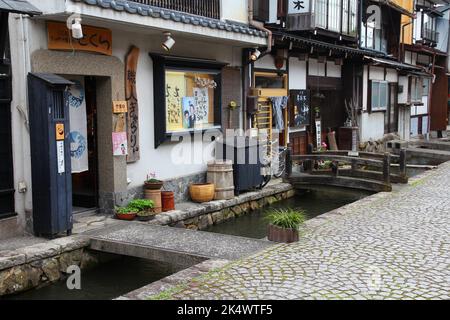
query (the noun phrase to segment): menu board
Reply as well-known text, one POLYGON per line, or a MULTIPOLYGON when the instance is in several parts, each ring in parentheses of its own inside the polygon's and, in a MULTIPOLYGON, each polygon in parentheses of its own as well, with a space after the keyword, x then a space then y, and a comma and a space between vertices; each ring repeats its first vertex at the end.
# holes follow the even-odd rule
POLYGON ((310 90, 290 90, 290 100, 291 104, 290 113, 290 128, 296 128, 305 126, 310 125, 311 114, 310 99, 310 90))

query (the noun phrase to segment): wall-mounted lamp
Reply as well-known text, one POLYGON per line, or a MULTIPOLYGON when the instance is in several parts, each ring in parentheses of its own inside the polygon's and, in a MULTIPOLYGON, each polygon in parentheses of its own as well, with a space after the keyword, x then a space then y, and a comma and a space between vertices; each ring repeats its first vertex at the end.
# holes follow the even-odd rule
POLYGON ((256 47, 252 53, 251 52, 250 58, 252 61, 256 61, 261 55, 261 53, 256 47))
POLYGON ((81 39, 84 37, 81 22, 81 18, 77 19, 75 19, 73 24, 72 27, 72 37, 76 39, 81 39))
POLYGON ((163 33, 166 38, 166 39, 162 44, 162 48, 167 51, 170 51, 175 44, 176 43, 174 39, 171 37, 171 33, 169 32, 165 32, 163 33))

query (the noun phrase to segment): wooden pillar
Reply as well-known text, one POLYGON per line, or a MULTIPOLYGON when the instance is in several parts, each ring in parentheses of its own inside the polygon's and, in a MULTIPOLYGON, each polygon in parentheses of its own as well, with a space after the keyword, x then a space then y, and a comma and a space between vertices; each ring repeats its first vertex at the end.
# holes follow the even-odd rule
POLYGON ((400 169, 400 176, 403 177, 407 178, 407 153, 406 149, 401 149, 400 152, 400 163, 399 161, 400 169))
POLYGON ((386 153, 384 154, 383 165, 383 180, 386 185, 390 185, 390 173, 391 157, 390 153, 386 153))
POLYGON ((291 176, 292 172, 292 151, 290 146, 289 145, 286 151, 285 168, 285 178, 289 178, 291 176))

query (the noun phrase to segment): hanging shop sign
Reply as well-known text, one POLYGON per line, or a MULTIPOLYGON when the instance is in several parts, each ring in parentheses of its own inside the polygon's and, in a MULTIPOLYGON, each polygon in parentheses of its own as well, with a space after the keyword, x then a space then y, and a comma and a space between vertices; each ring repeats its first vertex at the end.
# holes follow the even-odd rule
POLYGON ((93 52, 111 56, 112 54, 112 31, 108 29, 82 25, 84 37, 81 39, 74 39, 71 35, 71 30, 68 29, 66 23, 54 22, 47 22, 48 38, 48 48, 51 50, 80 51, 93 52))
POLYGON ((136 80, 137 68, 140 50, 136 47, 132 46, 126 58, 126 68, 125 72, 126 88, 125 92, 128 112, 127 117, 128 142, 127 146, 128 150, 127 163, 137 162, 140 158, 139 124, 139 106, 138 102, 136 80))

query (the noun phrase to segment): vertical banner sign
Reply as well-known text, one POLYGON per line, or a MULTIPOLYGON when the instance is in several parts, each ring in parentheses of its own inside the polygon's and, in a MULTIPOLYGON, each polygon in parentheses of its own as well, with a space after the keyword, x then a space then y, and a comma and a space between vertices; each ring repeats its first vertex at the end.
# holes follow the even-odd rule
POLYGON ((317 148, 319 151, 322 146, 322 141, 321 130, 322 132, 321 120, 316 120, 316 132, 317 148))
POLYGON ((81 173, 89 170, 87 130, 87 120, 86 105, 84 83, 83 79, 76 80, 70 80, 75 83, 68 89, 68 97, 70 112, 70 135, 69 135, 71 159, 72 173, 81 173))
POLYGON ((58 141, 56 142, 57 146, 57 158, 58 170, 58 174, 66 173, 65 172, 65 154, 64 141, 58 141))
POLYGON ((132 46, 126 58, 126 67, 125 74, 126 88, 125 92, 128 105, 127 123, 128 131, 128 152, 127 161, 128 163, 137 162, 140 158, 140 150, 139 127, 139 108, 137 94, 136 80, 137 68, 140 50, 136 47, 132 46))

